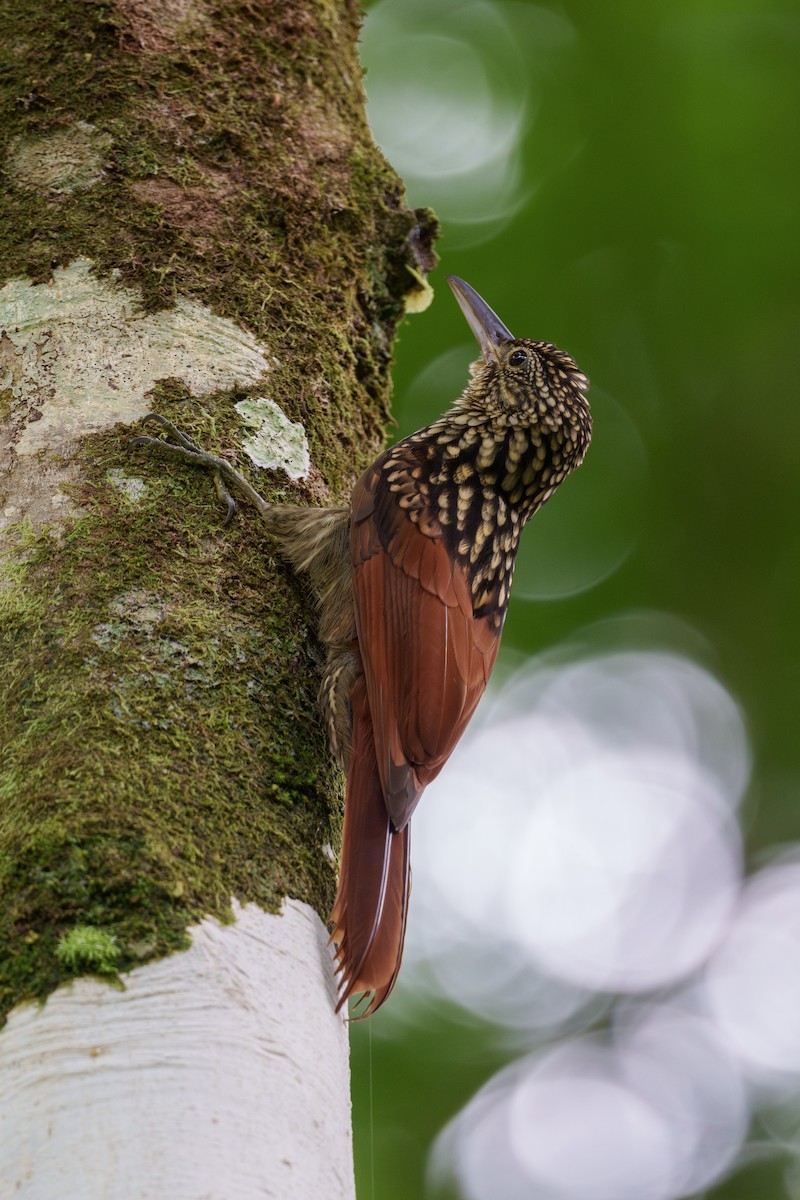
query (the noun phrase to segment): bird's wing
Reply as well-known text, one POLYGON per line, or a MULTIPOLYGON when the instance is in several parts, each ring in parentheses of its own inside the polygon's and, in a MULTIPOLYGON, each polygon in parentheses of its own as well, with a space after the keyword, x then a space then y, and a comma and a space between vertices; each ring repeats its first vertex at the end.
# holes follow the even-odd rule
POLYGON ((458 742, 484 690, 497 653, 501 629, 473 616, 467 572, 449 553, 427 495, 412 474, 418 462, 410 455, 398 460, 397 447, 392 453, 392 488, 382 467, 385 455, 364 473, 354 489, 351 539, 356 627, 364 666, 380 776, 387 807, 395 829, 401 830, 409 819, 425 786, 436 776, 458 742))

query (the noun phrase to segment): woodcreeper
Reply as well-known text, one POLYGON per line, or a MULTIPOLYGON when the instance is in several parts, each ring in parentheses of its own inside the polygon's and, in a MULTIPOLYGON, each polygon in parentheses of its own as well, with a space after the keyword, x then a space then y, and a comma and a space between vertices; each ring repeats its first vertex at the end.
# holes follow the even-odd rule
POLYGON ((291 566, 309 577, 318 610, 318 635, 327 652, 319 699, 333 750, 348 777, 338 891, 329 923, 340 976, 340 1008, 350 996, 361 995, 359 1016, 370 1015, 386 1000, 396 980, 401 961, 410 888, 409 821, 426 786, 437 776, 460 738, 484 690, 497 655, 522 527, 583 458, 592 436, 586 377, 568 355, 550 343, 515 338, 471 286, 453 276, 447 278, 482 351, 465 391, 444 416, 383 452, 356 482, 349 506, 330 508, 268 505, 227 460, 207 453, 162 416, 150 414, 172 440, 139 436, 130 444, 155 446, 212 470, 231 513, 235 507, 227 486, 243 491, 257 507, 291 566))

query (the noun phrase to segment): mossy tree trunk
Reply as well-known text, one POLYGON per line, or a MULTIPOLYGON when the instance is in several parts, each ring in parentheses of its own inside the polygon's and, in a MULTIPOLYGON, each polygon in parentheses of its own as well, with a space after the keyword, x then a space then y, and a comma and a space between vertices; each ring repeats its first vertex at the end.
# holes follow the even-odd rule
MULTIPOLYGON (((333 896, 341 795, 315 706, 318 670, 308 597, 279 561, 268 535, 245 507, 228 527, 211 483, 190 468, 124 452, 143 414, 158 410, 209 447, 230 455, 261 491, 286 503, 339 503, 382 441, 394 328, 430 257, 431 221, 405 208, 401 185, 375 148, 365 121, 357 51, 359 6, 350 0, 114 2, 0 5, 6 61, 2 77, 4 196, 0 232, 0 442, 4 472, 0 490, 0 878, 1 882, 0 1005, 11 1017, 2 1035, 23 1075, 7 1074, 3 1099, 20 1142, 2 1165, 22 1197, 45 1196, 55 1148, 29 1158, 44 1128, 24 1121, 25 1047, 36 1054, 48 1011, 61 1023, 43 1085, 71 1074, 84 1090, 57 1100, 72 1113, 58 1147, 80 1142, 81 1186, 58 1195, 190 1195, 169 1184, 208 1143, 220 1167, 270 1173, 270 1194, 301 1196, 299 1158, 289 1146, 252 1161, 248 1121, 260 1131, 292 1107, 280 1081, 256 1072, 245 1087, 230 1065, 244 1044, 248 1061, 281 1057, 284 1036, 342 1051, 322 924, 333 896), (160 1065, 193 1062, 186 1094, 198 1120, 171 1126, 163 1110, 160 1065), (115 1140, 107 1078, 145 1123, 129 1127, 130 1154, 115 1140), (119 1056, 132 1034, 119 1008, 126 996, 143 1019, 135 1064, 119 1056), (269 1036, 255 1018, 225 1044, 237 998, 250 1017, 268 1005, 269 1036), (154 1140, 166 1121, 170 1147, 151 1192, 154 1140), (105 1150, 132 1175, 124 1188, 102 1177, 105 1150), (70 976, 125 978, 125 992, 91 979, 65 989, 70 976), (248 953, 224 940, 243 927, 248 953), (160 996, 163 1034, 146 1005, 160 996), (285 896, 300 901, 278 918, 285 896), (246 916, 230 926, 234 902, 246 916), (221 1043, 222 1059, 202 1056, 221 1043), (50 997, 42 1010, 23 1003, 50 997)), ((339 1144, 324 1181, 310 1179, 309 1195, 346 1196, 352 1187, 339 1144)), ((305 1158, 340 1133, 321 1127, 308 1100, 305 1158)), ((213 1178, 208 1195, 252 1194, 213 1178)))

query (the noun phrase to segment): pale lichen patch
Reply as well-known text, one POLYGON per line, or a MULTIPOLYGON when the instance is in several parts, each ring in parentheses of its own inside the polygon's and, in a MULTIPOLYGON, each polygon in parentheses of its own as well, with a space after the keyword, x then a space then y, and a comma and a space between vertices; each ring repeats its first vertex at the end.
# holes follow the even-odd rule
POLYGON ((105 156, 114 139, 89 123, 79 120, 64 128, 33 139, 19 138, 12 142, 9 152, 7 168, 11 177, 17 185, 33 190, 39 190, 58 195, 67 195, 79 190, 89 188, 100 182, 104 175, 103 167, 105 156))
POLYGON ((134 589, 116 596, 109 605, 112 614, 135 627, 138 632, 147 633, 151 632, 159 622, 163 620, 166 609, 165 602, 155 593, 140 589, 134 589))
POLYGON ((307 477, 310 469, 309 448, 303 425, 289 420, 277 403, 268 398, 258 397, 241 401, 235 405, 245 424, 256 431, 245 439, 243 445, 246 452, 257 466, 271 470, 283 470, 293 480, 307 477))
MULTIPOLYGON (((25 520, 35 529, 47 524, 56 529, 68 518, 80 516, 82 510, 64 489, 64 485, 74 485, 80 477, 76 465, 62 459, 57 460, 19 459, 14 463, 13 471, 8 471, 0 489, 0 532, 25 520)), ((0 437, 0 454, 3 449, 3 439, 0 437)))
POLYGON ((109 604, 109 613, 111 620, 100 623, 94 626, 90 634, 91 640, 100 646, 105 648, 123 639, 133 635, 140 638, 151 636, 158 625, 163 621, 166 610, 166 604, 156 593, 142 589, 132 589, 116 596, 109 604))
POLYGON ((120 468, 112 468, 107 471, 107 476, 113 487, 132 504, 140 504, 145 497, 148 490, 147 485, 142 478, 128 475, 120 468))

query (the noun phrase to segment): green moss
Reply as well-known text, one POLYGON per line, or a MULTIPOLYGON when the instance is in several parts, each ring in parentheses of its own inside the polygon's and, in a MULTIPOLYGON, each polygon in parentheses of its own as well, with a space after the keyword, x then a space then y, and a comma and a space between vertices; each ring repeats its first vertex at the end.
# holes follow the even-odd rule
POLYGON ((10 388, 0 389, 0 423, 5 422, 11 413, 14 400, 14 395, 10 388))
MULTIPOLYGON (((187 944, 185 927, 208 913, 227 920, 231 896, 277 910, 288 891, 326 914, 333 900, 334 874, 322 846, 337 842, 341 780, 330 760, 316 706, 317 657, 307 597, 275 556, 270 540, 247 509, 227 528, 212 485, 196 470, 141 456, 127 468, 147 483, 146 500, 133 508, 106 474, 125 459, 121 435, 87 438, 81 455, 86 478, 73 494, 85 513, 63 538, 19 529, 18 561, 0 590, 0 658, 5 696, 2 720, 0 892, 5 898, 0 925, 0 1009, 28 996, 43 996, 72 970, 57 947, 76 919, 115 935, 119 970, 187 944)), ((172 400, 185 428, 207 441, 212 427, 225 445, 226 416, 172 400)))

